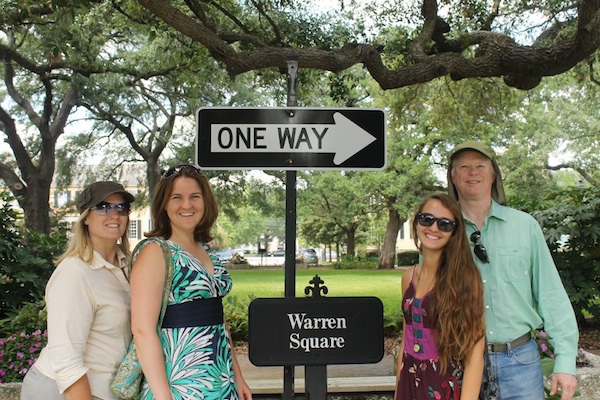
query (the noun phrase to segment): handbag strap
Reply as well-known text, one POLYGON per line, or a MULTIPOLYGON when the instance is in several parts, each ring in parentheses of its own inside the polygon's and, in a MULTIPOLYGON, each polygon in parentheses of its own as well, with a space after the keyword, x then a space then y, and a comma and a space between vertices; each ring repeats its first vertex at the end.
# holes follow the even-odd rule
MULTIPOLYGON (((167 308, 173 276, 173 262, 171 250, 166 240, 159 236, 155 236, 143 240, 137 244, 132 254, 135 257, 143 247, 149 243, 155 243, 160 246, 165 258, 165 281, 162 294, 162 304, 157 325, 157 329, 160 329, 167 308)), ((131 272, 133 261, 129 265, 129 274, 131 272)))
POLYGON ((497 385, 493 373, 487 345, 487 339, 486 337, 484 348, 484 368, 487 373, 487 380, 486 387, 482 387, 480 393, 480 399, 487 400, 497 400, 497 385))

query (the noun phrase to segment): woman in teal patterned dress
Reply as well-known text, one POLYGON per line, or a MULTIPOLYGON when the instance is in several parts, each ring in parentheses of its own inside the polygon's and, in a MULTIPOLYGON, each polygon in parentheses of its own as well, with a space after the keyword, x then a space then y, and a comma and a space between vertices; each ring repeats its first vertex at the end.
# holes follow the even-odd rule
POLYGON ((252 398, 251 390, 244 380, 232 347, 229 332, 223 320, 222 297, 228 294, 232 287, 231 277, 206 244, 212 240, 211 229, 217 217, 218 208, 208 182, 197 167, 187 164, 181 164, 170 168, 164 173, 156 187, 151 209, 154 228, 145 235, 149 237, 135 254, 131 278, 131 295, 132 329, 144 375, 142 387, 142 400, 200 399, 229 400, 237 399, 248 400, 252 398), (165 281, 165 266, 164 255, 157 240, 166 239, 172 254, 173 266, 173 277, 167 311, 161 327, 157 332, 156 326, 161 307, 161 295, 165 281))

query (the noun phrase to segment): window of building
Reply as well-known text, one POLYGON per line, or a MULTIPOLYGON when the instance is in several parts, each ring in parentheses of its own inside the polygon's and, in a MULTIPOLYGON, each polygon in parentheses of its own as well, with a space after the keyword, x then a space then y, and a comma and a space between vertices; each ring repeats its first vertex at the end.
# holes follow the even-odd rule
POLYGON ((66 191, 61 192, 57 191, 54 191, 53 195, 53 204, 54 208, 62 207, 66 206, 67 203, 72 200, 71 196, 72 192, 68 190, 66 191))
POLYGON ((129 236, 128 234, 129 239, 141 239, 141 220, 130 220, 129 223, 129 236))

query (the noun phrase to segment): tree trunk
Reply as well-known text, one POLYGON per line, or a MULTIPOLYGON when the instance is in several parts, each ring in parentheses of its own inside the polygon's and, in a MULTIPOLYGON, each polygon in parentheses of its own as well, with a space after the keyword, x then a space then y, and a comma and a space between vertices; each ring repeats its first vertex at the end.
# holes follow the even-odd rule
POLYGON ((351 256, 355 256, 355 234, 357 229, 357 225, 356 224, 352 224, 346 231, 347 235, 347 254, 351 256))
POLYGON ((50 190, 51 180, 39 175, 38 177, 29 180, 26 191, 27 195, 18 202, 23 209, 24 215, 25 227, 30 230, 45 234, 50 233, 50 213, 51 211, 48 199, 50 190))
POLYGON ((154 191, 157 184, 160 179, 161 171, 158 163, 158 159, 153 157, 147 159, 147 165, 146 174, 148 185, 148 197, 150 203, 154 195, 154 191))
POLYGON ((396 252, 396 243, 401 224, 405 221, 401 221, 398 211, 393 205, 388 203, 388 219, 384 241, 384 242, 379 261, 379 269, 390 269, 394 268, 396 252))

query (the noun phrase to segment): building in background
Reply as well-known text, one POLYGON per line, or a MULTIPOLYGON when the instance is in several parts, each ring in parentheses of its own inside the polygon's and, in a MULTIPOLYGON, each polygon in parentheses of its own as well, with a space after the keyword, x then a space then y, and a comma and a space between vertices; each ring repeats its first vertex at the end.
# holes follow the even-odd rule
MULTIPOLYGON (((72 206, 72 212, 66 213, 62 220, 69 223, 74 223, 78 216, 74 206, 74 202, 79 194, 87 184, 101 180, 113 180, 123 185, 125 189, 136 196, 136 201, 133 206, 130 216, 129 229, 129 237, 131 245, 134 246, 144 238, 144 232, 151 230, 151 217, 147 197, 148 191, 145 185, 146 169, 146 164, 141 162, 135 163, 123 163, 117 169, 113 168, 109 171, 101 171, 98 166, 93 165, 81 167, 79 175, 73 176, 71 186, 64 188, 58 188, 56 180, 52 183, 50 191, 50 206, 53 211, 62 214, 65 207, 72 206), (113 178, 105 178, 112 175, 113 178)), ((412 236, 410 219, 402 225, 397 237, 396 248, 396 253, 416 250, 412 236)), ((283 249, 283 243, 281 239, 274 237, 270 241, 266 250, 270 254, 283 249)), ((321 259, 327 259, 324 253, 321 259)))

